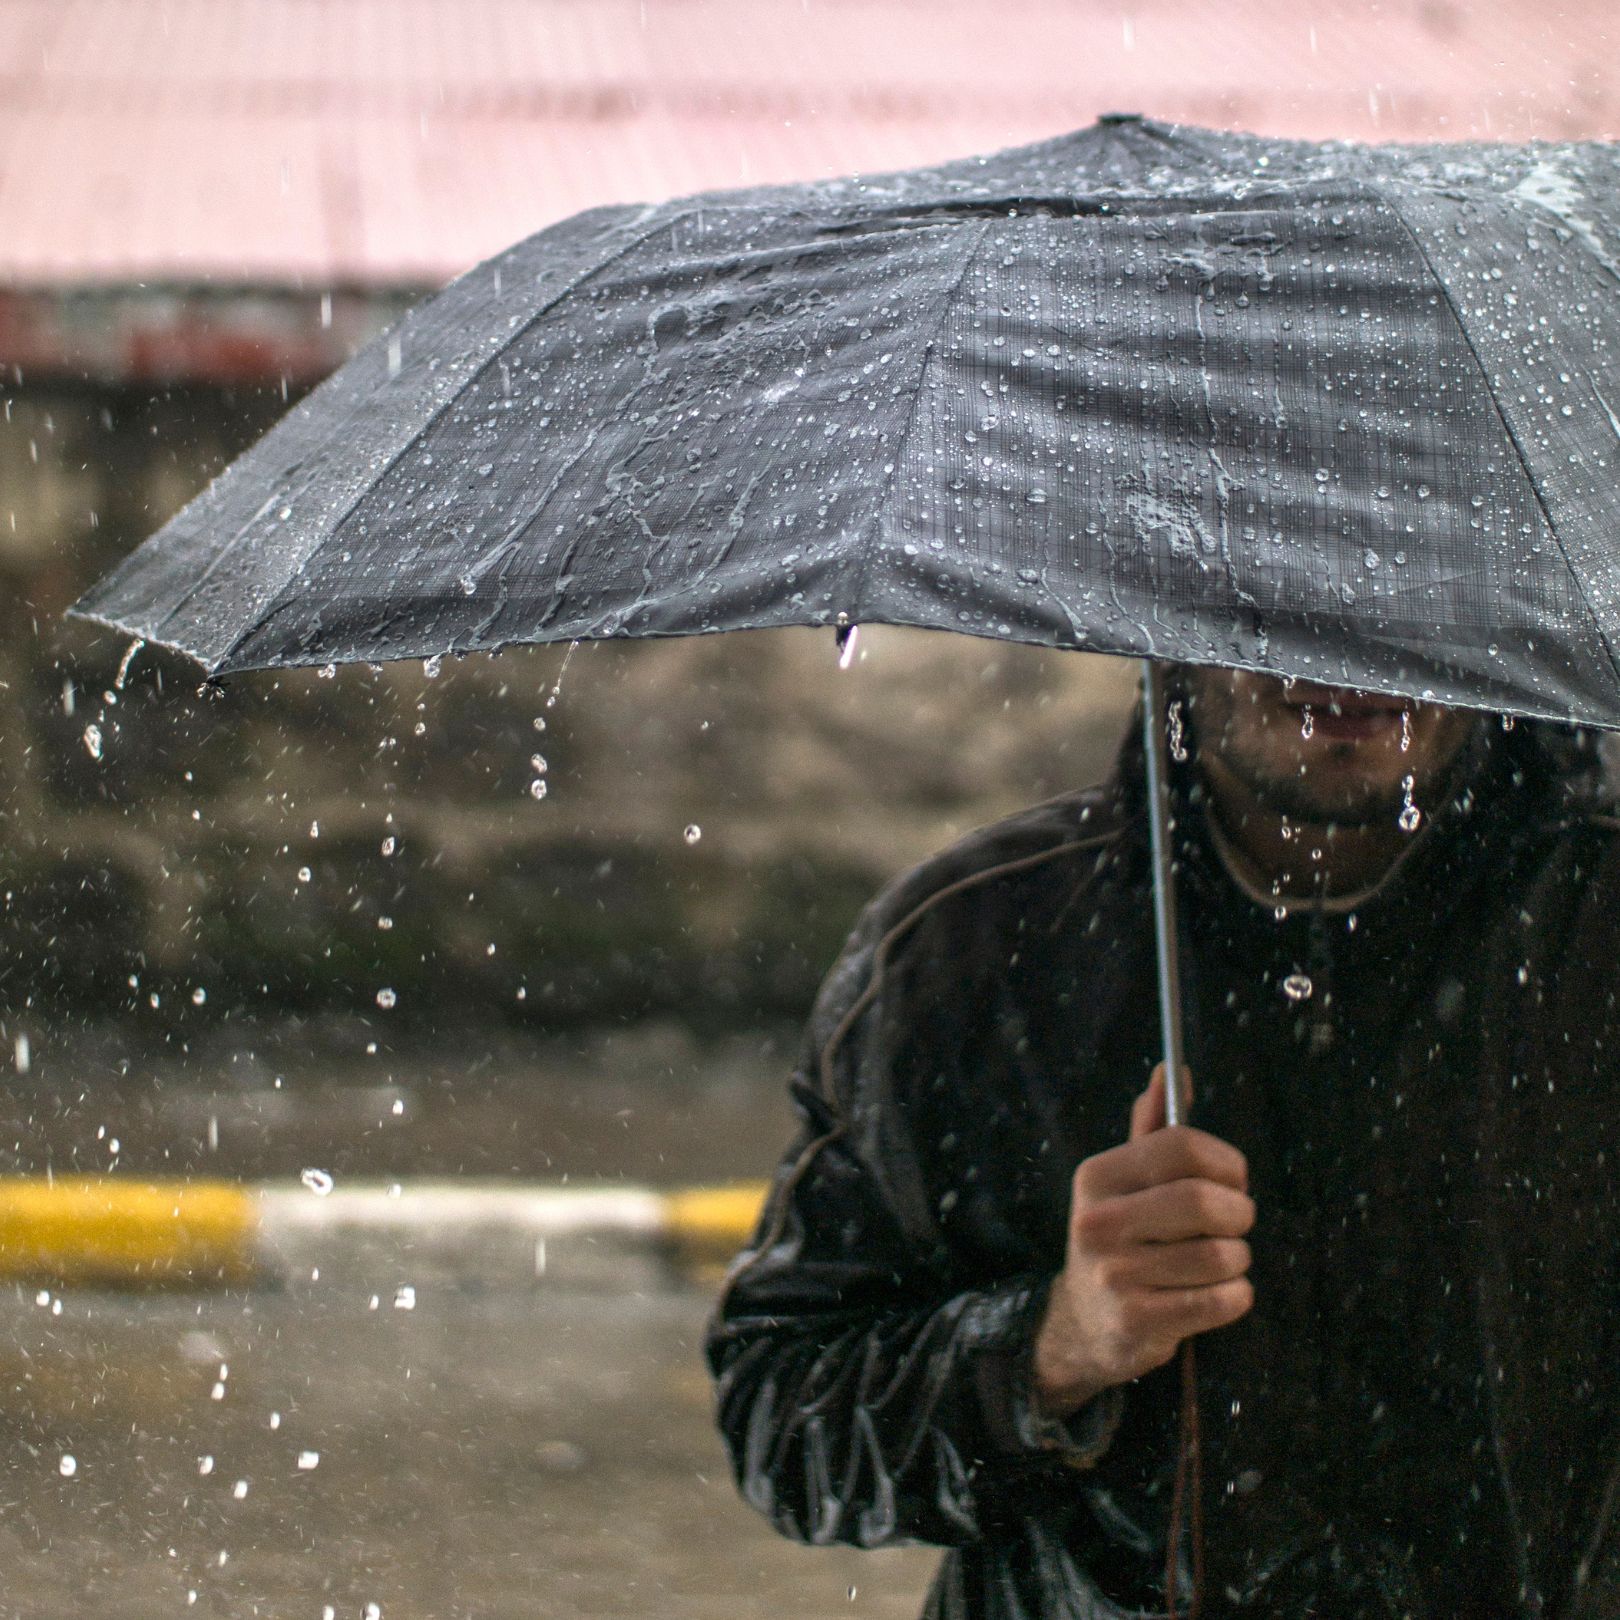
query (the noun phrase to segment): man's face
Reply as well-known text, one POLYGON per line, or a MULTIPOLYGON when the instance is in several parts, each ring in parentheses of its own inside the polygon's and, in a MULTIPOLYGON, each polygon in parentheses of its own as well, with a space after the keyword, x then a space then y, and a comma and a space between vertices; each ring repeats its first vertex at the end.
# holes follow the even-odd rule
POLYGON ((1201 769, 1217 794, 1232 781, 1291 820, 1354 827, 1395 820, 1405 800, 1404 780, 1411 776, 1413 798, 1420 806, 1455 760, 1479 718, 1469 711, 1248 672, 1196 667, 1186 671, 1189 709, 1201 769))

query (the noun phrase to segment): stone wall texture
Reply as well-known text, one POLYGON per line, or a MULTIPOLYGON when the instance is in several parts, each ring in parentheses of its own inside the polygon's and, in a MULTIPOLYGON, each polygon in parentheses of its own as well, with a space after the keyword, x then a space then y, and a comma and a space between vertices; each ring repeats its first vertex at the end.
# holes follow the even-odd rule
POLYGON ((143 649, 120 675, 128 644, 61 618, 78 591, 165 518, 286 408, 280 390, 177 389, 158 396, 30 380, 0 388, 0 1019, 113 1014, 169 1033, 239 1015, 314 1010, 437 1024, 493 1016, 557 1027, 661 1014, 716 1029, 800 1014, 864 900, 888 876, 972 826, 1104 772, 1133 697, 1128 663, 917 632, 870 630, 852 669, 839 670, 831 634, 800 631, 530 650, 447 663, 435 678, 418 665, 239 679, 209 694, 184 662, 143 649))

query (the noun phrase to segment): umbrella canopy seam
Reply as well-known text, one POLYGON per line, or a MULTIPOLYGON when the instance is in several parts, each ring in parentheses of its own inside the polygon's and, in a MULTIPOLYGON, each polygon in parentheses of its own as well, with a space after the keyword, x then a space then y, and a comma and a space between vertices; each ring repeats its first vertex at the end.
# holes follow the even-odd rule
POLYGON ((984 248, 992 223, 987 219, 980 227, 974 245, 966 252, 961 270, 940 295, 936 319, 923 349, 917 384, 892 458, 886 487, 869 524, 870 542, 861 549, 859 574, 853 594, 853 610, 863 610, 872 547, 876 545, 882 532, 885 516, 898 486, 904 453, 910 441, 924 394, 924 383, 934 359, 940 335, 948 322, 957 295, 984 248))
POLYGON ((1391 203, 1391 210, 1429 271, 1480 374, 1486 395, 1515 454, 1548 530, 1567 566, 1602 646, 1616 674, 1620 676, 1620 657, 1592 602, 1585 579, 1568 552, 1518 435, 1512 427, 1491 383, 1491 375, 1460 312, 1451 288, 1439 273, 1420 236, 1398 207, 1391 203))

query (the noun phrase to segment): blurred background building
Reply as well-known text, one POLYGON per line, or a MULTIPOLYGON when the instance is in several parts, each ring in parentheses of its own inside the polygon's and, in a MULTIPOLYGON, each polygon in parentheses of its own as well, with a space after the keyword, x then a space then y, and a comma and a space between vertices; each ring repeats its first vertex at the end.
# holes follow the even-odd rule
POLYGON ((591 204, 925 162, 1058 134, 1111 109, 1268 132, 1378 139, 1574 137, 1620 133, 1620 81, 1605 3, 1231 0, 1201 8, 1164 0, 320 0, 0 0, 0 1011, 15 1069, 39 1062, 49 1022, 113 1019, 173 1046, 249 1014, 382 1021, 443 1025, 460 1017, 560 1028, 665 1017, 707 1033, 797 1018, 862 899, 885 876, 961 829, 1101 771, 1129 701, 1129 671, 1112 662, 903 633, 868 637, 865 663, 841 678, 823 637, 800 633, 578 651, 562 680, 561 650, 514 652, 429 674, 417 666, 238 682, 209 697, 184 665, 60 622, 73 597, 400 308, 511 241, 591 204))

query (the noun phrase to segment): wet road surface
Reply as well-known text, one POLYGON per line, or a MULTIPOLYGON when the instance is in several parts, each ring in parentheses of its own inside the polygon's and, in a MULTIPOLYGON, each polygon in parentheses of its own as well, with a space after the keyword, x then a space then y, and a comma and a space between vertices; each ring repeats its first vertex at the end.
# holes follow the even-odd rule
POLYGON ((313 1282, 287 1291, 199 1295, 46 1294, 30 1286, 0 1292, 0 1362, 6 1394, 0 1500, 0 1615, 10 1620, 146 1620, 166 1615, 306 1617, 310 1620, 525 1620, 552 1616, 791 1617, 911 1620, 938 1555, 924 1548, 878 1553, 799 1548, 779 1539, 737 1499, 710 1424, 710 1394, 698 1351, 709 1296, 694 1286, 632 1294, 545 1290, 477 1293, 452 1286, 313 1282))

